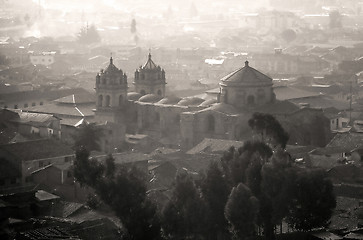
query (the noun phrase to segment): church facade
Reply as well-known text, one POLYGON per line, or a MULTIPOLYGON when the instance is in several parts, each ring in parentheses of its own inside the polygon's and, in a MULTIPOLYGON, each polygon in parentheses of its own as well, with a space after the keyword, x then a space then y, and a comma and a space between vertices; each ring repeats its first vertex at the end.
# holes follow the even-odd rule
MULTIPOLYGON (((245 140, 251 137, 251 131, 247 123, 254 112, 272 113, 283 125, 293 121, 298 123, 301 119, 301 124, 314 124, 316 117, 323 118, 322 110, 302 108, 288 101, 277 101, 273 91, 271 78, 251 67, 247 60, 242 67, 222 78, 220 84, 220 90, 218 96, 208 96, 204 98, 192 97, 180 98, 166 93, 166 75, 164 70, 153 62, 150 53, 145 64, 136 69, 133 81, 135 92, 128 92, 127 75, 114 65, 111 57, 108 68, 96 75, 96 90, 97 98, 96 121, 101 122, 106 122, 118 131, 119 136, 112 141, 121 141, 124 137, 126 132, 132 134, 145 134, 156 141, 171 147, 178 147, 186 149, 193 147, 205 138, 210 138, 236 140, 245 140)), ((326 127, 324 122, 323 131, 329 132, 329 121, 326 127)), ((296 128, 295 124, 292 128, 296 128)))

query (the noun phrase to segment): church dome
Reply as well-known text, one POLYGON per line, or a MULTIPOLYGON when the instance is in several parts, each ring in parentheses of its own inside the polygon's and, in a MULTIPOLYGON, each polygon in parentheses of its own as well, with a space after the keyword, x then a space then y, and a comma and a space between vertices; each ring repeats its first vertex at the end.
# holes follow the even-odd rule
POLYGON ((187 97, 189 98, 185 98, 178 102, 178 105, 185 106, 196 106, 200 104, 205 101, 204 99, 196 97, 187 97))
POLYGON ((134 92, 131 92, 127 93, 127 99, 131 101, 137 101, 142 95, 140 93, 134 92))
POLYGON ((162 97, 154 94, 149 94, 142 96, 139 100, 139 102, 152 103, 158 102, 161 98, 162 97))
POLYGON ((221 79, 221 85, 230 86, 272 86, 272 79, 266 75, 253 68, 249 66, 249 61, 245 61, 245 66, 229 74, 221 79))
POLYGON ((176 104, 182 99, 173 95, 170 96, 168 96, 162 99, 158 102, 156 103, 161 104, 176 104))

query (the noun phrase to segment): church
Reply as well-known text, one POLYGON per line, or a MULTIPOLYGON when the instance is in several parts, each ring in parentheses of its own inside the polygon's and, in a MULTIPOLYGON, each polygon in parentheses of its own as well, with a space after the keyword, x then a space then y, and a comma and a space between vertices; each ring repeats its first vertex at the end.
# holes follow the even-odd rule
POLYGON ((114 65, 112 56, 108 67, 97 74, 95 87, 97 98, 97 107, 95 111, 95 118, 98 123, 103 123, 109 135, 103 139, 102 148, 109 152, 118 148, 125 139, 125 134, 143 134, 164 145, 184 149, 188 149, 194 146, 206 138, 237 140, 248 140, 251 136, 251 130, 247 123, 254 112, 268 113, 276 117, 289 133, 294 144, 309 145, 317 145, 314 141, 313 133, 296 133, 296 129, 307 129, 306 126, 315 126, 324 136, 329 134, 329 120, 325 118, 321 109, 302 107, 288 101, 280 101, 276 99, 271 78, 250 66, 248 61, 240 68, 222 78, 219 85, 219 91, 216 95, 206 93, 204 98, 192 96, 190 97, 180 98, 166 92, 166 75, 165 70, 155 64, 149 52, 146 62, 135 71, 133 81, 134 91, 128 91, 128 79, 125 73, 114 65), (317 127, 316 119, 322 119, 317 127))

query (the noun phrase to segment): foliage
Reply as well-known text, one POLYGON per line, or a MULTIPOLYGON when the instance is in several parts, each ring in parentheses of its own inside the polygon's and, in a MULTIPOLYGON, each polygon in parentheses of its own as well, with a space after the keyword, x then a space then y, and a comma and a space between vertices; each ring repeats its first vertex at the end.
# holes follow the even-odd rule
POLYGON ((74 175, 77 181, 79 181, 81 185, 87 185, 94 188, 103 175, 104 169, 103 165, 98 162, 97 160, 93 159, 89 159, 89 151, 85 148, 81 146, 76 151, 76 160, 74 163, 74 175))
POLYGON ((225 216, 228 221, 231 225, 231 230, 233 234, 235 239, 245 239, 253 235, 255 231, 256 225, 255 226, 258 209, 258 202, 257 198, 253 196, 249 188, 244 185, 243 183, 239 183, 236 187, 233 188, 227 202, 225 209, 225 216))
POLYGON ((279 145, 283 150, 286 146, 287 142, 289 138, 288 133, 284 130, 280 124, 272 115, 268 114, 261 113, 255 112, 257 113, 254 113, 251 119, 249 119, 248 123, 250 127, 251 127, 253 131, 261 136, 261 140, 272 146, 274 149, 274 147, 279 145))
POLYGON ((102 129, 98 128, 95 123, 84 123, 76 129, 76 133, 72 136, 74 141, 74 147, 75 149, 84 148, 88 151, 96 150, 100 150, 99 141, 99 140, 102 136, 102 129))
POLYGON ((99 34, 96 29, 95 25, 91 25, 89 28, 88 24, 86 27, 82 27, 77 37, 78 37, 78 42, 82 44, 88 44, 100 42, 101 39, 99 34))
POLYGON ((94 189, 98 197, 111 208, 127 230, 127 238, 132 240, 151 239, 155 239, 159 238, 160 232, 160 225, 159 218, 156 211, 156 206, 147 197, 146 190, 146 179, 145 174, 135 167, 130 168, 126 166, 122 165, 117 173, 111 169, 113 159, 111 155, 106 162, 106 172, 105 166, 94 160, 89 159, 89 151, 85 148, 80 148, 76 153, 76 157, 74 173, 77 180, 82 184, 88 185, 94 189))
POLYGON ((222 167, 225 175, 228 181, 234 186, 241 182, 246 182, 247 173, 246 170, 248 169, 252 171, 252 165, 255 166, 259 164, 261 165, 265 162, 270 158, 272 154, 272 150, 264 143, 260 142, 253 142, 247 141, 242 147, 237 150, 233 147, 229 149, 229 151, 225 153, 221 160, 222 167))
POLYGON ((108 177, 113 177, 116 169, 115 163, 115 159, 113 158, 112 154, 109 154, 106 159, 105 161, 106 169, 105 175, 108 177))
POLYGON ((206 223, 206 207, 200 196, 199 192, 195 185, 193 180, 187 172, 177 172, 175 185, 172 192, 172 196, 170 200, 164 208, 162 212, 162 224, 166 237, 170 239, 202 239, 206 232, 205 221, 206 223))
POLYGON ((278 148, 273 152, 265 143, 259 142, 246 142, 242 147, 237 150, 232 148, 224 154, 221 160, 223 172, 231 186, 236 186, 241 183, 247 186, 251 192, 259 201, 259 212, 257 220, 258 225, 263 227, 266 239, 274 239, 274 227, 288 217, 290 219, 289 224, 298 229, 302 229, 302 223, 306 223, 304 219, 309 219, 309 225, 306 225, 305 229, 309 229, 321 226, 323 221, 329 219, 335 205, 329 203, 334 202, 334 196, 330 190, 332 187, 331 183, 324 181, 324 179, 315 175, 308 174, 305 179, 297 181, 299 179, 298 174, 304 174, 307 170, 301 170, 293 165, 290 156, 285 150, 278 148), (311 197, 321 203, 323 198, 328 204, 327 209, 317 204, 322 210, 316 212, 313 203, 306 202, 303 196, 311 197), (313 189, 317 183, 318 180, 324 183, 315 194, 313 189), (303 189, 305 191, 295 192, 299 189, 303 189))
POLYGON ((287 218, 289 224, 296 229, 305 231, 313 228, 326 226, 336 206, 336 201, 331 181, 327 179, 323 170, 312 170, 308 171, 298 171, 294 184, 294 188, 292 188, 292 200, 287 218))
POLYGON ((231 189, 224 176, 221 170, 216 162, 212 162, 208 168, 206 176, 203 180, 201 184, 201 189, 203 196, 203 198, 207 205, 208 219, 206 223, 208 228, 208 239, 218 239, 219 236, 224 236, 228 235, 228 224, 224 216, 224 209, 231 189))

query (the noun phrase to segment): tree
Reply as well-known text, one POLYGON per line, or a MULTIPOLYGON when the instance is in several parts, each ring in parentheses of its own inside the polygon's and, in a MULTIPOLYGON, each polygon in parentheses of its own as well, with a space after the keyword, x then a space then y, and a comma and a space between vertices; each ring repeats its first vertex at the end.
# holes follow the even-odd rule
POLYGON ((274 148, 277 146, 279 146, 284 149, 286 146, 287 142, 289 138, 288 133, 284 130, 280 124, 272 115, 268 114, 261 113, 255 112, 257 113, 254 113, 251 119, 249 119, 248 123, 252 130, 259 135, 260 135, 262 142, 264 142, 270 145, 274 148))
POLYGON ((76 129, 76 133, 72 136, 74 141, 74 147, 75 149, 79 149, 81 147, 85 148, 88 151, 96 150, 100 150, 99 141, 99 140, 102 136, 102 129, 98 127, 95 123, 86 123, 86 122, 82 124, 76 129))
POLYGON ((327 225, 330 218, 336 205, 336 200, 334 195, 332 182, 327 179, 323 170, 309 170, 307 171, 299 171, 298 173, 292 189, 292 201, 289 207, 289 213, 287 216, 287 221, 293 228, 306 231, 319 227, 324 227, 327 225))
POLYGON ((87 185, 91 187, 96 187, 96 185, 100 180, 101 179, 104 172, 104 168, 102 164, 100 164, 97 160, 93 159, 89 159, 89 152, 85 147, 81 146, 76 150, 76 159, 74 163, 74 175, 77 181, 79 181, 81 185, 87 185))
POLYGON ((112 155, 113 154, 109 154, 106 159, 105 161, 106 169, 106 173, 105 173, 107 177, 113 177, 116 169, 115 168, 115 160, 112 155))
POLYGON ((202 182, 201 187, 203 198, 207 205, 208 213, 208 219, 206 223, 208 224, 208 239, 217 239, 226 238, 222 236, 228 235, 228 224, 224 216, 224 210, 230 191, 230 187, 225 178, 221 170, 216 162, 212 162, 209 167, 205 178, 202 182))
POLYGON ((251 171, 252 165, 264 164, 272 155, 272 150, 265 143, 261 142, 255 142, 247 141, 242 147, 237 150, 233 147, 229 149, 229 151, 225 153, 221 159, 222 168, 227 179, 232 186, 236 186, 239 182, 246 182, 247 174, 246 170, 250 168, 251 171))
POLYGON ((170 200, 166 205, 162 211, 162 224, 164 232, 167 238, 172 239, 203 239, 206 233, 206 229, 205 225, 206 219, 206 208, 205 204, 200 197, 200 193, 196 187, 192 178, 185 170, 177 173, 174 187, 172 191, 172 196, 170 200))
POLYGON ((227 202, 225 209, 225 216, 231 226, 231 230, 233 234, 235 239, 245 239, 251 236, 255 233, 256 225, 256 218, 258 210, 258 201, 256 197, 254 197, 248 187, 246 187, 243 183, 239 183, 236 187, 233 188, 227 202))
POLYGON ((96 160, 89 159, 89 153, 86 148, 82 147, 76 151, 76 156, 74 174, 77 180, 82 184, 92 187, 99 198, 113 210, 127 231, 125 237, 132 240, 153 239, 159 238, 160 234, 160 223, 158 215, 156 211, 156 205, 148 199, 146 192, 146 178, 145 174, 135 167, 130 168, 122 164, 117 171, 110 171, 113 161, 110 156, 106 162, 107 167, 105 172, 105 167, 96 160))

